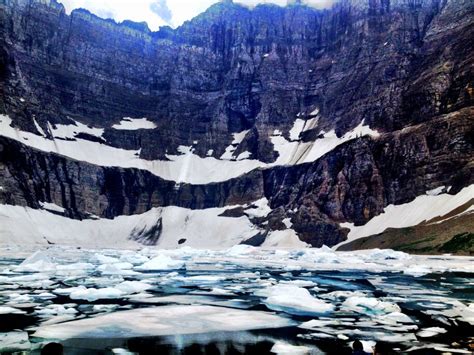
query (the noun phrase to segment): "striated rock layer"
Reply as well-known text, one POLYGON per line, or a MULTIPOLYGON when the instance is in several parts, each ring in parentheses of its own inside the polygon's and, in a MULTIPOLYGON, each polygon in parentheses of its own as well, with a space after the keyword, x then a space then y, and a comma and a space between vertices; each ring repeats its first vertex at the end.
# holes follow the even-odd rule
MULTIPOLYGON (((405 204, 430 191, 454 195, 473 183, 473 126, 474 4, 467 0, 371 1, 339 0, 330 9, 320 10, 297 4, 284 7, 261 5, 251 9, 229 2, 219 3, 177 29, 165 28, 153 33, 143 24, 103 20, 82 9, 66 15, 62 5, 53 0, 5 0, 0 7, 0 203, 40 209, 47 203, 57 205, 59 213, 70 219, 107 218, 145 213, 156 207, 176 206, 190 210, 224 207, 224 217, 248 218, 255 230, 253 238, 239 241, 254 245, 283 245, 287 234, 313 246, 335 245, 345 240, 349 230, 340 225, 363 225, 392 205, 405 204)), ((132 236, 146 244, 157 244, 162 223, 159 219, 151 243, 145 236, 132 236)), ((1 242, 14 242, 14 231, 7 231, 1 242)), ((472 232, 472 217, 468 214, 465 232, 472 232)), ((209 238, 226 238, 224 229, 209 238)))

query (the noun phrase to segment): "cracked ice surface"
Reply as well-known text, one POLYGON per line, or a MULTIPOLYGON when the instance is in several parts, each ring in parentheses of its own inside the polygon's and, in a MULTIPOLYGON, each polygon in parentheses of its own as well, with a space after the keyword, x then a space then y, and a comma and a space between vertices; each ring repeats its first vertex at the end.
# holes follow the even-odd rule
MULTIPOLYGON (((429 349, 432 353, 467 351, 474 324, 472 289, 474 282, 474 257, 416 256, 389 250, 376 250, 353 252, 336 252, 328 248, 314 249, 264 249, 241 245, 223 250, 197 250, 187 247, 175 250, 142 249, 138 250, 81 250, 56 246, 26 256, 26 249, 0 248, 0 337, 11 351, 29 350, 53 339, 61 341, 71 351, 81 348, 100 350, 106 347, 131 351, 125 344, 130 337, 154 337, 156 343, 183 350, 192 345, 213 344, 221 349, 234 346, 244 352, 258 351, 262 353, 292 351, 296 352, 331 353, 348 348, 355 339, 360 339, 368 346, 382 340, 403 350, 429 349)), ((160 348, 165 354, 170 348, 160 348)))

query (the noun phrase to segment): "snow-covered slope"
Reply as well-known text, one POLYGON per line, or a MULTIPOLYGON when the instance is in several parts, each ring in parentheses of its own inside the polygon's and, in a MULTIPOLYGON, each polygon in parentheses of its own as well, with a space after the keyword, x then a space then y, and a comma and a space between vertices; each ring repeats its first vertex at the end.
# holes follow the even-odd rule
POLYGON ((356 226, 352 223, 342 223, 341 226, 350 229, 347 241, 341 243, 333 247, 336 249, 341 246, 357 239, 377 234, 382 232, 388 228, 401 228, 414 226, 437 217, 445 215, 459 207, 474 199, 474 185, 471 185, 459 191, 456 195, 452 195, 445 193, 440 193, 444 187, 435 191, 427 191, 426 195, 421 195, 409 203, 398 205, 390 205, 386 207, 383 213, 373 218, 363 226, 356 226))
MULTIPOLYGON (((377 133, 361 123, 353 130, 338 138, 333 131, 326 133, 324 137, 313 142, 302 143, 298 141, 288 141, 283 137, 278 135, 270 137, 279 156, 277 161, 269 164, 253 159, 248 159, 249 155, 244 152, 237 157, 232 156, 234 152, 249 131, 244 131, 234 135, 234 140, 220 159, 209 157, 202 158, 194 153, 194 148, 190 146, 180 146, 175 154, 167 154, 168 160, 159 160, 151 161, 140 158, 140 150, 129 150, 118 148, 108 145, 104 142, 97 142, 76 137, 78 133, 86 133, 99 137, 103 135, 103 129, 90 127, 74 121, 71 125, 49 125, 50 133, 55 139, 51 140, 43 135, 38 135, 11 127, 12 121, 7 115, 0 115, 0 136, 8 137, 28 146, 45 152, 52 153, 100 166, 113 167, 136 168, 148 171, 161 178, 179 183, 203 184, 225 181, 242 175, 258 168, 266 168, 284 165, 292 165, 313 162, 343 143, 366 134, 377 138, 377 133)), ((152 129, 156 126, 145 119, 137 120, 127 119, 112 128, 123 130, 152 129)), ((301 119, 297 119, 294 125, 298 128, 301 124, 301 119)))
MULTIPOLYGON (((62 212, 61 207, 49 203, 44 205, 44 210, 38 210, 26 207, 6 205, 0 205, 0 244, 15 245, 42 245, 53 244, 90 247, 137 248, 149 239, 156 238, 156 248, 176 248, 180 246, 188 246, 196 248, 227 248, 238 244, 252 237, 260 232, 259 228, 252 223, 247 214, 237 218, 221 216, 226 210, 240 206, 231 206, 224 208, 213 208, 201 210, 194 210, 177 207, 154 208, 147 212, 139 215, 121 216, 111 219, 99 219, 75 220, 51 212, 62 212)), ((270 247, 303 247, 307 245, 300 241, 294 231, 290 230, 283 232, 273 232, 264 245, 270 247)), ((256 210, 250 207, 248 215, 253 217, 256 210)), ((268 208, 264 200, 255 204, 268 208)))

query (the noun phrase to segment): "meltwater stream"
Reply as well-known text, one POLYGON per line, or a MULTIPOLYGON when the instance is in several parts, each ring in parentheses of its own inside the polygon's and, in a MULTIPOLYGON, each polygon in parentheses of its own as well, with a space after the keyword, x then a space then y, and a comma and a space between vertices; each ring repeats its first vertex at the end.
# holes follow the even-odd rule
POLYGON ((424 354, 449 353, 472 353, 474 344, 474 258, 442 256, 432 257, 413 256, 388 250, 337 253, 327 248, 296 250, 266 250, 242 245, 226 250, 198 250, 187 248, 176 250, 98 251, 56 247, 37 252, 25 259, 22 249, 2 249, 0 260, 0 352, 24 352, 38 355, 48 342, 61 343, 66 354, 273 354, 350 354, 352 340, 361 339, 367 352, 377 343, 385 347, 385 352, 424 354))

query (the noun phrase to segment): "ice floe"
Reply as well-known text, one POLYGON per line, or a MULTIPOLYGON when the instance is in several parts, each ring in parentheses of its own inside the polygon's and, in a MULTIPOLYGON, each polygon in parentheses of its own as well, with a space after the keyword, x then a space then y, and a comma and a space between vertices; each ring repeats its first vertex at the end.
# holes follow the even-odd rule
POLYGON ((152 271, 180 269, 184 267, 185 263, 179 260, 175 260, 166 255, 161 254, 150 260, 144 263, 144 264, 135 268, 138 270, 147 270, 152 271))
POLYGON ((181 305, 177 306, 167 306, 143 308, 120 312, 116 312, 91 318, 74 321, 60 324, 41 327, 36 331, 35 336, 48 339, 67 338, 111 338, 147 336, 157 336, 201 333, 223 331, 233 331, 285 327, 294 324, 291 320, 274 314, 258 311, 242 310, 219 307, 194 305, 188 306, 181 305))
POLYGON ((27 350, 31 350, 31 345, 29 340, 28 333, 25 332, 15 331, 16 332, 0 333, 0 352, 5 353, 15 352, 27 350))
POLYGON ((277 341, 272 347, 270 351, 275 354, 282 355, 307 355, 312 354, 314 349, 312 347, 306 346, 299 346, 290 344, 282 341, 277 341))
POLYGON ((109 287, 99 289, 93 288, 87 288, 83 286, 79 286, 78 288, 69 294, 70 299, 77 299, 91 301, 95 301, 101 299, 112 299, 119 298, 123 297, 126 293, 118 289, 109 287))
POLYGON ((447 331, 446 329, 438 327, 432 327, 428 328, 425 328, 419 331, 416 335, 423 338, 431 337, 446 333, 447 331))
POLYGON ((342 308, 364 314, 382 314, 387 313, 400 312, 401 310, 399 306, 395 304, 388 302, 381 301, 375 298, 367 297, 351 296, 346 299, 342 304, 342 308))
POLYGON ((265 304, 271 309, 285 312, 290 314, 301 315, 317 315, 326 314, 333 311, 334 307, 330 304, 316 298, 312 296, 308 290, 304 288, 290 285, 278 285, 256 293, 259 295, 265 295, 266 297, 265 304))

